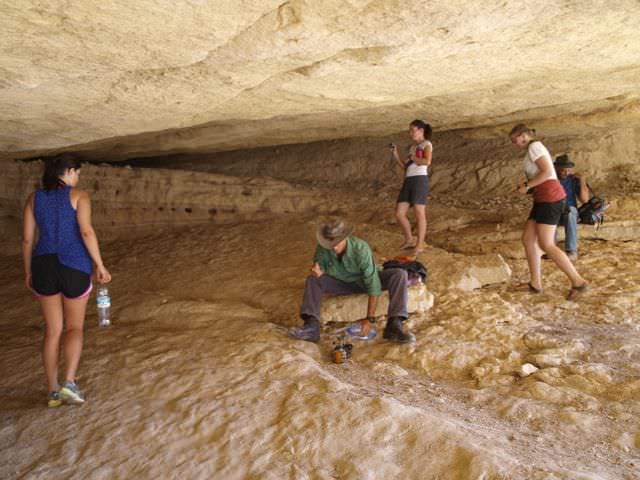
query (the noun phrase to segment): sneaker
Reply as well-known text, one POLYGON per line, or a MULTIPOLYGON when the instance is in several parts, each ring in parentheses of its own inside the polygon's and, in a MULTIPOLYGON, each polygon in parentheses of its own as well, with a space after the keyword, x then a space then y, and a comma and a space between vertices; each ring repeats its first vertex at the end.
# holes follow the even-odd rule
POLYGON ((62 403, 60 395, 61 394, 57 391, 50 391, 48 395, 48 407, 50 408, 54 408, 59 407, 62 403))
POLYGON ((573 252, 569 251, 565 253, 569 259, 572 263, 575 263, 577 261, 578 257, 578 256, 577 252, 573 252))
POLYGON ((371 327, 367 335, 365 336, 361 334, 361 326, 359 322, 353 324, 346 328, 346 332, 351 338, 361 340, 371 340, 375 338, 377 334, 376 328, 371 327))
POLYGON ((68 403, 75 404, 83 404, 85 401, 85 397, 83 393, 79 390, 78 385, 74 382, 66 381, 60 391, 60 395, 63 400, 68 403))
POLYGON ((404 332, 402 328, 403 318, 399 317, 392 317, 388 319, 385 329, 383 333, 383 338, 392 341, 400 343, 410 343, 415 342, 416 339, 414 335, 408 332, 404 332))
POLYGON ((305 319, 304 327, 295 327, 289 330, 289 335, 291 338, 317 343, 320 339, 320 331, 319 320, 312 318, 305 319))

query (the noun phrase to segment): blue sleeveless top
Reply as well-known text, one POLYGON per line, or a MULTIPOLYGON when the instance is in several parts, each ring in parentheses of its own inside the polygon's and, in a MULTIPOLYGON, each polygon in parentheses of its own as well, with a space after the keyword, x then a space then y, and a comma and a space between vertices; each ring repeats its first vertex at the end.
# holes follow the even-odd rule
POLYGON ((81 235, 76 212, 72 206, 70 197, 71 187, 66 186, 52 191, 37 190, 34 199, 34 214, 39 231, 39 239, 34 251, 33 256, 49 254, 57 254, 59 261, 65 266, 76 269, 91 275, 92 271, 92 261, 81 235))

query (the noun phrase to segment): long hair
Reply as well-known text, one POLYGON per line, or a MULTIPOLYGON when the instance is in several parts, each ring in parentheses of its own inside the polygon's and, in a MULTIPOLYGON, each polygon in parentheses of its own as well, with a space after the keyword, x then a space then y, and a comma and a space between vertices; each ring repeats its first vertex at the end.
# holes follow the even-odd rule
POLYGON ((44 190, 48 191, 57 189, 64 185, 60 178, 69 169, 81 169, 81 160, 76 155, 68 153, 64 153, 51 157, 45 158, 44 163, 44 172, 42 178, 42 186, 44 190))

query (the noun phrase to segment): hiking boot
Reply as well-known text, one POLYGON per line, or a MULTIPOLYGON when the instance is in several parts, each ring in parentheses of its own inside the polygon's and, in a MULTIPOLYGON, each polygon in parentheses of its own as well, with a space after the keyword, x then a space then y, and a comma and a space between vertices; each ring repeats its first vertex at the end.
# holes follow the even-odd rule
POLYGON ((383 338, 392 341, 400 343, 410 343, 415 342, 415 336, 410 333, 405 333, 402 328, 402 323, 404 319, 401 317, 392 317, 388 319, 383 335, 383 338))
POLYGON ((48 407, 50 408, 54 408, 59 407, 62 403, 60 395, 61 394, 57 391, 50 391, 48 395, 48 407))
POLYGON ((572 263, 575 263, 577 261, 578 257, 578 256, 577 252, 571 252, 569 251, 565 253, 569 259, 572 263))
POLYGON ((289 330, 289 336, 295 339, 307 341, 317 343, 320 339, 320 327, 319 322, 317 319, 310 317, 304 319, 304 327, 295 327, 289 330))
POLYGON ((62 399, 67 403, 74 404, 83 404, 85 401, 85 396, 80 390, 76 382, 66 381, 60 391, 60 395, 62 399))

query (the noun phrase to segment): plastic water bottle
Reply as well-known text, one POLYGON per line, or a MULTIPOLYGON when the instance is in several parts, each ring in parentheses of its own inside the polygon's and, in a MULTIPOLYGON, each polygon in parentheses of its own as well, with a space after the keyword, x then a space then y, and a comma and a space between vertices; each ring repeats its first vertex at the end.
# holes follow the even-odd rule
POLYGON ((104 286, 99 286, 97 290, 97 296, 96 296, 98 316, 98 325, 102 327, 106 327, 111 325, 110 317, 110 313, 111 299, 109 293, 108 287, 104 286))

